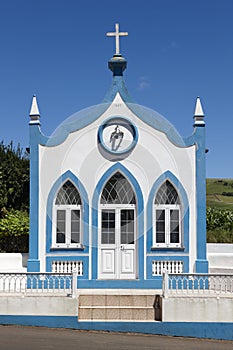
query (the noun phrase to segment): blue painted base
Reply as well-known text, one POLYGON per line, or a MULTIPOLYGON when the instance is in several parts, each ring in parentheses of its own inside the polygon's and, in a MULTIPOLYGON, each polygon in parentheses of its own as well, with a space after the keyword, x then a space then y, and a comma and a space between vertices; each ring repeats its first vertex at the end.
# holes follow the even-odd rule
POLYGON ((40 272, 40 260, 34 259, 28 259, 27 266, 27 271, 30 272, 40 272))
POLYGON ((5 325, 13 325, 38 326, 56 328, 68 328, 80 330, 89 330, 119 332, 129 332, 149 334, 174 336, 202 338, 228 340, 233 340, 233 323, 229 323, 185 322, 110 322, 79 322, 77 317, 73 316, 32 316, 0 315, 0 324, 5 325))
POLYGON ((197 261, 196 259, 195 265, 195 269, 196 273, 208 273, 208 260, 202 260, 198 259, 197 261))
POLYGON ((163 277, 159 276, 149 280, 87 280, 79 278, 77 284, 79 289, 102 289, 106 288, 111 289, 162 289, 162 278, 163 277))

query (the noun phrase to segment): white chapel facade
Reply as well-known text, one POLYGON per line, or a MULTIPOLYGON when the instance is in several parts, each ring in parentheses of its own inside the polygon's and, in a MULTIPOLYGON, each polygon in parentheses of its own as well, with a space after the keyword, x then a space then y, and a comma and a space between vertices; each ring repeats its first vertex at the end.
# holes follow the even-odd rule
POLYGON ((126 36, 125 32, 121 33, 117 24, 115 32, 106 35, 116 37, 116 52, 107 64, 113 73, 112 84, 102 103, 79 112, 64 121, 50 137, 43 135, 40 126, 40 115, 35 95, 33 99, 30 115, 30 244, 28 266, 28 272, 70 272, 75 268, 78 272, 79 288, 161 288, 161 276, 164 269, 176 273, 208 273, 208 262, 206 258, 205 187, 205 127, 204 116, 200 100, 197 98, 194 116, 194 131, 190 137, 182 138, 169 122, 156 112, 133 102, 127 90, 123 76, 127 62, 120 53, 119 36, 126 36))

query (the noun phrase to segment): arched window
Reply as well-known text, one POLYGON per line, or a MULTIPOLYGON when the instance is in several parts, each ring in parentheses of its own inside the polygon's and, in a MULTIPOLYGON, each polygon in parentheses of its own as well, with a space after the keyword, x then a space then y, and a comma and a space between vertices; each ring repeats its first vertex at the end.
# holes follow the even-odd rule
POLYGON ((75 246, 80 245, 81 241, 81 198, 79 193, 77 189, 69 179, 62 186, 58 192, 55 201, 54 212, 56 223, 56 230, 54 240, 55 246, 60 247, 64 247, 75 246))
POLYGON ((181 246, 181 220, 180 222, 181 214, 181 204, 179 196, 175 188, 170 181, 166 180, 157 191, 154 202, 154 223, 155 221, 154 230, 154 245, 158 247, 177 247, 181 246))
POLYGON ((112 176, 106 184, 103 190, 101 197, 100 203, 103 204, 135 204, 136 202, 134 192, 130 184, 126 178, 119 172, 118 172, 112 176))

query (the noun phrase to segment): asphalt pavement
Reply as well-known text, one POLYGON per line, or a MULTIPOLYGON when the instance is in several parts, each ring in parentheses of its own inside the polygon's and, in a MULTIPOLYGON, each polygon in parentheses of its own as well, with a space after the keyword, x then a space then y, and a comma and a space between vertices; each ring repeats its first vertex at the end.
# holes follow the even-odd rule
POLYGON ((205 340, 201 339, 185 338, 162 336, 137 334, 115 333, 84 331, 61 329, 52 329, 40 327, 6 326, 0 326, 0 350, 86 350, 143 350, 188 350, 233 350, 233 342, 229 341, 205 340))

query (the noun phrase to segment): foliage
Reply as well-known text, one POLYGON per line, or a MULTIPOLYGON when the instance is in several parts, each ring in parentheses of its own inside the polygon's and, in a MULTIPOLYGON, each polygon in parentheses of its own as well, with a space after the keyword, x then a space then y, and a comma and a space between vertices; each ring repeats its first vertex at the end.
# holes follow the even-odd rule
POLYGON ((28 252, 29 224, 29 218, 28 214, 29 204, 29 160, 27 156, 19 145, 15 148, 12 142, 6 146, 2 141, 0 144, 0 252, 28 252))
POLYGON ((221 228, 217 229, 209 230, 207 230, 207 242, 210 243, 233 243, 233 232, 228 232, 221 228))
POLYGON ((229 210, 225 210, 221 209, 222 210, 211 208, 207 208, 206 216, 207 230, 207 241, 213 243, 233 243, 233 211, 229 210))
POLYGON ((0 220, 0 252, 28 252, 29 228, 29 216, 27 212, 23 211, 14 210, 8 211, 4 210, 3 216, 0 220))
POLYGON ((19 145, 15 149, 12 142, 8 145, 4 145, 3 141, 0 144, 0 211, 4 208, 8 209, 23 210, 28 210, 29 206, 29 160, 26 154, 25 155, 19 145))

